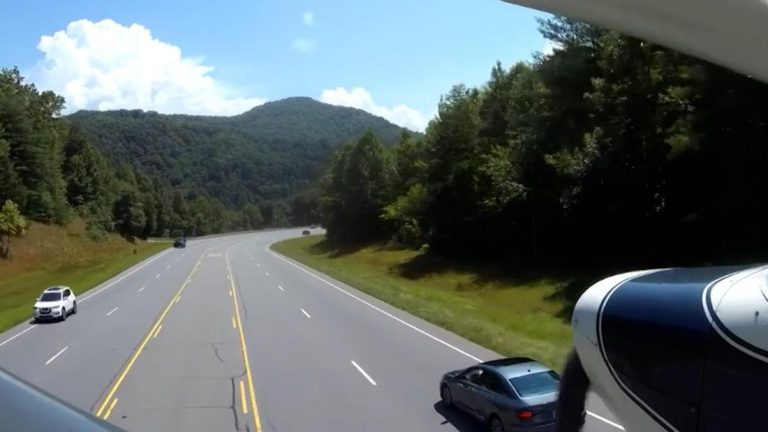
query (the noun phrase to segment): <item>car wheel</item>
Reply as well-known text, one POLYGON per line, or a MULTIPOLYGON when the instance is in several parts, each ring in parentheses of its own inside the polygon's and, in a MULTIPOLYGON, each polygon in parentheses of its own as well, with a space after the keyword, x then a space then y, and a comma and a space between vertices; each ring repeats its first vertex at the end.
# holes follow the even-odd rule
POLYGON ((453 406, 452 396, 449 388, 448 385, 444 384, 441 387, 440 392, 442 403, 446 406, 450 407, 453 406))
POLYGON ((75 302, 73 302, 73 308, 71 313, 73 314, 73 315, 77 313, 77 303, 75 302))
POLYGON ((491 419, 490 417, 489 428, 490 432, 504 432, 505 430, 504 426, 500 418, 496 415, 492 415, 491 419))
POLYGON ((67 312, 65 308, 62 308, 61 319, 61 321, 65 321, 67 318, 67 312))

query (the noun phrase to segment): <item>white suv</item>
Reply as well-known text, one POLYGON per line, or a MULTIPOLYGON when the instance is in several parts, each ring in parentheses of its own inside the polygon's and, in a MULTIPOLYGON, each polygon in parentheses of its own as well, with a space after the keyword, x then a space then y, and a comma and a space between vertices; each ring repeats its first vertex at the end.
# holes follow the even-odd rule
POLYGON ((69 287, 63 286, 54 286, 46 289, 37 300, 33 308, 33 312, 34 318, 37 322, 48 319, 57 319, 66 320, 67 315, 77 313, 77 301, 75 295, 69 287))

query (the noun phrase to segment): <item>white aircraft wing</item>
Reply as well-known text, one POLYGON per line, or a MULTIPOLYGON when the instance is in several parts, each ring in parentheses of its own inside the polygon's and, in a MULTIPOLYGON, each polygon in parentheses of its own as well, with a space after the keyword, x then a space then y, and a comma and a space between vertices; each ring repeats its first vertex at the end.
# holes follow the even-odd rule
POLYGON ((587 22, 657 43, 705 60, 721 65, 763 81, 768 81, 768 0, 504 0, 504 1, 587 22))

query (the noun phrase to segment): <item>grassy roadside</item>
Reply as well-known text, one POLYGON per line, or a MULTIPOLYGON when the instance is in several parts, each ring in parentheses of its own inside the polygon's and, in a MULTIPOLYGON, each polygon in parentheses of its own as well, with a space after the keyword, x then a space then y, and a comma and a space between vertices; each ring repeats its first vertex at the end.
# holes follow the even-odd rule
POLYGON ((272 245, 273 250, 297 260, 393 305, 505 355, 523 355, 532 357, 559 369, 571 344, 571 331, 569 325, 558 315, 566 306, 557 293, 564 280, 532 277, 520 278, 496 275, 483 269, 449 263, 432 263, 429 258, 415 251, 389 249, 378 246, 371 246, 341 254, 326 247, 320 235, 283 241, 272 245))
POLYGON ((169 243, 148 243, 142 242, 130 243, 119 237, 111 235, 104 239, 94 240, 88 238, 81 223, 77 222, 67 227, 61 227, 33 224, 25 237, 12 239, 11 247, 14 257, 13 261, 0 261, 0 332, 31 318, 31 308, 34 300, 45 287, 59 284, 68 285, 79 295, 118 274, 127 268, 169 247, 169 243))

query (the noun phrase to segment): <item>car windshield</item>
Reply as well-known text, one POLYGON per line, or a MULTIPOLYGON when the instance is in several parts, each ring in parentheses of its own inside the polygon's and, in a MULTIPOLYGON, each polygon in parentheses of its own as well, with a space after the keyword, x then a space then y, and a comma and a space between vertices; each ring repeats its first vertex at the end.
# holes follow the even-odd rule
POLYGON ((48 293, 43 293, 43 294, 40 299, 40 301, 45 302, 57 301, 61 300, 61 293, 59 292, 46 292, 48 293))
POLYGON ((559 377, 554 371, 545 371, 521 376, 509 379, 510 382, 520 396, 524 398, 552 393, 558 391, 559 381, 559 377))

